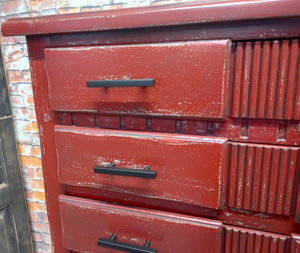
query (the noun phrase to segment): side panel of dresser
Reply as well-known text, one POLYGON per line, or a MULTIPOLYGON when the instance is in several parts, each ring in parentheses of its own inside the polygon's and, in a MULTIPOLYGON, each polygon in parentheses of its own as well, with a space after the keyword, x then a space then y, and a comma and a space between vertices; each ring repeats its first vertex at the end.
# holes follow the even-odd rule
POLYGON ((55 147, 54 136, 54 116, 49 106, 48 93, 48 81, 44 69, 44 49, 50 43, 47 37, 27 37, 28 50, 30 61, 31 73, 34 96, 40 137, 41 145, 42 163, 44 176, 47 210, 54 251, 56 253, 61 253, 68 252, 63 249, 62 244, 61 226, 60 223, 58 201, 58 196, 63 193, 64 187, 59 184, 57 178, 57 165, 55 149, 50 147, 55 147))

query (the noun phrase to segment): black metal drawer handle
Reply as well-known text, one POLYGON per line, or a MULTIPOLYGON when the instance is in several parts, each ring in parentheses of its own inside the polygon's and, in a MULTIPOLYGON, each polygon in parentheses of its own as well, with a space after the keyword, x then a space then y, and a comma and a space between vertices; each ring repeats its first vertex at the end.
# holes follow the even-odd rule
POLYGON ((110 80, 92 81, 87 81, 87 87, 102 87, 106 88, 111 87, 149 87, 154 86, 154 79, 134 79, 132 80, 110 80))
POLYGON ((117 236, 116 234, 113 234, 110 239, 100 238, 98 239, 97 244, 99 246, 105 247, 107 248, 114 249, 126 252, 135 253, 156 253, 157 251, 158 250, 154 249, 149 248, 150 244, 150 242, 148 241, 146 241, 144 246, 138 246, 126 243, 120 242, 119 242, 115 240, 117 236))
POLYGON ((155 179, 156 177, 156 171, 151 171, 149 166, 145 166, 143 170, 132 169, 116 167, 114 163, 109 163, 111 164, 107 167, 103 166, 95 166, 94 169, 94 173, 106 174, 113 175, 127 176, 134 177, 146 178, 151 179, 155 179))

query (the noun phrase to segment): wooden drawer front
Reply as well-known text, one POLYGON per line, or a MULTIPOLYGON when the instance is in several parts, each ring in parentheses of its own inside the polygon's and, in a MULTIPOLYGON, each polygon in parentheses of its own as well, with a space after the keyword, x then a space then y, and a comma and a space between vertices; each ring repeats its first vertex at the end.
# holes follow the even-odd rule
POLYGON ((229 64, 231 45, 229 40, 211 41, 172 43, 146 44, 142 45, 110 46, 63 48, 53 48, 45 50, 45 62, 48 74, 50 103, 53 110, 68 111, 96 111, 104 113, 142 114, 212 118, 224 119, 227 107, 229 64), (132 80, 135 79, 154 79, 154 87, 87 88, 87 81, 96 80, 132 80))
POLYGON ((247 253, 290 253, 290 246, 291 240, 290 236, 288 236, 277 234, 265 232, 257 230, 247 229, 236 227, 229 226, 225 226, 225 242, 224 253, 240 252, 247 253))
POLYGON ((295 204, 297 196, 299 177, 299 154, 300 148, 283 146, 250 144, 242 143, 230 143, 228 149, 229 169, 228 206, 233 208, 266 213, 272 213, 286 215, 294 215, 295 211, 295 204))
POLYGON ((208 138, 193 136, 187 136, 171 134, 158 134, 135 132, 96 130, 86 128, 57 126, 55 130, 58 162, 59 178, 60 183, 74 185, 96 187, 117 192, 181 202, 215 208, 219 208, 222 204, 224 180, 223 175, 225 165, 226 139, 208 138), (150 171, 157 171, 156 179, 114 175, 94 174, 94 166, 108 166, 110 162, 114 162, 116 167, 136 169, 140 172, 146 166, 150 166, 150 171))
POLYGON ((63 236, 63 244, 66 249, 82 252, 120 252, 96 245, 99 238, 109 239, 113 233, 117 233, 116 242, 126 243, 139 246, 143 246, 146 240, 150 242, 150 248, 162 252, 180 253, 185 252, 202 252, 213 253, 220 252, 220 248, 222 239, 222 231, 221 222, 162 212, 131 208, 107 204, 101 202, 66 196, 61 196, 59 202, 63 236))

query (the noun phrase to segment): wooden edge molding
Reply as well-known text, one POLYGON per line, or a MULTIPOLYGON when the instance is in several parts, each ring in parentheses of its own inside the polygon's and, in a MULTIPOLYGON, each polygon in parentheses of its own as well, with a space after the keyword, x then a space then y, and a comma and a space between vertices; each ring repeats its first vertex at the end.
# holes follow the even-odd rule
POLYGON ((174 26, 180 24, 193 24, 222 22, 240 20, 249 20, 273 18, 284 18, 300 16, 300 0, 267 0, 242 0, 238 1, 228 0, 217 0, 212 2, 193 3, 176 5, 152 6, 148 7, 128 8, 117 10, 111 10, 83 13, 24 18, 14 18, 7 21, 2 25, 2 33, 4 36, 21 35, 29 35, 63 33, 68 33, 122 29, 168 26, 174 26))

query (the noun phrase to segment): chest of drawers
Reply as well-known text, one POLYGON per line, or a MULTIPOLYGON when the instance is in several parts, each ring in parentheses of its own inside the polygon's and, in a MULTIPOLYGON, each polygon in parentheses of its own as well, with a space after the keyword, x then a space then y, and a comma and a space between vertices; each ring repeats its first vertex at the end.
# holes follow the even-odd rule
POLYGON ((14 19, 4 23, 2 30, 5 35, 25 34, 27 39, 35 100, 41 140, 47 207, 55 252, 269 252, 300 252, 300 189, 299 185, 300 165, 300 4, 297 0, 280 1, 214 1, 195 4, 142 8, 69 15, 14 19))

